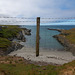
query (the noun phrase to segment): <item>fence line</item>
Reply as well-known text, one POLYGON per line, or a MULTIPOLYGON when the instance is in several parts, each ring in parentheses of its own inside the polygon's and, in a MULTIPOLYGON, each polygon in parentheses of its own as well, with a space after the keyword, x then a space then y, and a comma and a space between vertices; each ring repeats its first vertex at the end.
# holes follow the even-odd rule
MULTIPOLYGON (((0 22, 37 22, 35 21, 7 21, 1 20, 0 22)), ((75 22, 75 21, 39 21, 43 23, 43 22, 47 22, 45 23, 50 22, 75 22)))
POLYGON ((37 18, 32 18, 20 17, 0 17, 1 18, 12 18, 23 19, 35 19, 37 18))
POLYGON ((43 19, 75 19, 75 17, 69 17, 67 18, 40 18, 43 19))
MULTIPOLYGON (((23 19, 35 19, 37 18, 32 18, 20 17, 4 17, 0 16, 0 18, 12 18, 23 19)), ((75 17, 64 17, 66 18, 62 17, 64 18, 39 18, 42 19, 75 19, 75 17)))
MULTIPOLYGON (((19 17, 10 17, 2 16, 4 17, 0 16, 0 22, 3 23, 13 23, 15 25, 14 23, 26 23, 26 25, 29 23, 36 23, 36 19, 38 18, 33 18, 19 17)), ((65 23, 63 22, 67 23, 65 22, 70 23, 75 23, 75 17, 71 17, 59 18, 42 18, 41 16, 40 20, 40 24, 46 23, 44 24, 48 23, 52 23, 50 24, 55 23, 65 23)))
POLYGON ((3 21, 3 20, 0 22, 37 22, 35 21, 3 21))

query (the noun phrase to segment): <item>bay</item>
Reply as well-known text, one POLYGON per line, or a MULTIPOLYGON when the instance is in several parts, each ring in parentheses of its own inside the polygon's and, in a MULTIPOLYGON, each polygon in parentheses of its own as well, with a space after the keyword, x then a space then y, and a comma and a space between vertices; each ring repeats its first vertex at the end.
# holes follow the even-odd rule
MULTIPOLYGON (((70 29, 75 28, 75 26, 73 25, 52 25, 46 26, 48 25, 44 26, 40 26, 40 50, 42 47, 42 51, 43 49, 46 50, 64 50, 64 47, 54 38, 52 37, 55 35, 61 34, 60 33, 60 32, 46 29, 48 28, 57 29, 66 29, 66 30, 70 29)), ((36 26, 25 25, 21 25, 22 28, 26 28, 31 29, 31 35, 29 36, 25 36, 26 38, 26 43, 25 41, 24 46, 32 48, 35 48, 36 44, 36 26)))

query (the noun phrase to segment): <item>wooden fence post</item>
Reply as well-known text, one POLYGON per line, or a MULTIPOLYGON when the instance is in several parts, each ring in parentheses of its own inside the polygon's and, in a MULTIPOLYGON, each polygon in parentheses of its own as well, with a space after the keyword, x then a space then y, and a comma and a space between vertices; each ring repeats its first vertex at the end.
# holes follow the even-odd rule
POLYGON ((37 22, 36 35, 36 57, 40 56, 39 55, 39 42, 40 36, 39 38, 40 26, 40 17, 37 17, 37 22))

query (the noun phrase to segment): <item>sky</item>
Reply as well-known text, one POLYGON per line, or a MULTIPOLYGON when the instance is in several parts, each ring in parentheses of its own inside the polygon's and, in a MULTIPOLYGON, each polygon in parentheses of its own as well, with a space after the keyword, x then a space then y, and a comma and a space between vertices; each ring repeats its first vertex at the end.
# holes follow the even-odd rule
MULTIPOLYGON (((75 0, 0 0, 0 16, 3 17, 4 16, 5 18, 5 16, 9 17, 7 16, 12 17, 20 17, 33 18, 39 17, 43 18, 41 17, 48 18, 58 18, 71 17, 75 17, 75 0)), ((9 21, 14 20, 18 20, 18 21, 22 19, 4 19, 7 20, 11 20, 9 21)), ((22 23, 18 22, 20 23, 11 23, 12 24, 24 24, 26 23, 22 23)), ((66 23, 69 24, 75 24, 74 22, 70 23, 66 23)), ((0 23, 5 24, 7 23, 0 22, 0 23)), ((48 24, 54 24, 52 23, 45 23, 48 24)), ((4 20, 2 17, 0 20, 4 20)), ((66 24, 64 23, 58 23, 61 24, 66 24)), ((10 24, 9 22, 6 24, 10 24)), ((43 24, 45 24, 44 22, 43 24)))

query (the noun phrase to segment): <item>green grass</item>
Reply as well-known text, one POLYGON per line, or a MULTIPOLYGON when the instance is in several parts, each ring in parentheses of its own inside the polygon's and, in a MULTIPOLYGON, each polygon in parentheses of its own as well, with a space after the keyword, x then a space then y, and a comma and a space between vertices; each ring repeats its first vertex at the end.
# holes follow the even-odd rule
MULTIPOLYGON (((21 30, 18 26, 6 25, 8 27, 2 27, 2 30, 0 32, 1 36, 0 37, 0 48, 1 48, 5 48, 6 51, 6 49, 9 45, 10 47, 11 41, 8 40, 8 38, 12 38, 16 36, 21 30)), ((3 25, 2 24, 2 26, 3 26, 3 25)), ((4 50, 4 49, 3 49, 3 50, 4 50)))
POLYGON ((8 47, 11 43, 11 41, 7 40, 9 39, 3 38, 0 37, 0 48, 4 48, 8 47))
POLYGON ((65 36, 69 41, 70 43, 75 44, 75 28, 73 28, 69 30, 65 30, 62 32, 66 33, 70 34, 65 36))
MULTIPOLYGON (((75 70, 73 70, 73 71, 71 70, 75 68, 75 61, 72 61, 72 62, 59 66, 50 65, 44 66, 40 66, 31 64, 27 64, 24 62, 25 63, 21 63, 11 64, 13 63, 9 64, 0 64, 0 74, 2 71, 6 74, 4 75, 65 75, 63 74, 67 71, 69 74, 69 71, 72 71, 72 74, 73 75, 75 74, 75 70)), ((66 75, 67 75, 67 74, 66 73, 66 75)))
POLYGON ((16 64, 15 66, 12 64, 0 64, 0 69, 5 70, 3 71, 7 72, 7 75, 58 75, 58 71, 56 70, 56 66, 49 66, 51 65, 47 66, 42 66, 42 67, 30 64, 25 64, 27 65, 23 64, 16 64))
POLYGON ((1 32, 0 30, 0 35, 1 33, 3 38, 8 38, 15 37, 18 33, 18 32, 22 30, 17 26, 13 26, 9 25, 10 26, 6 26, 8 27, 6 28, 3 27, 1 32))
POLYGON ((48 65, 48 66, 39 66, 39 65, 29 64, 29 63, 27 63, 28 61, 25 60, 23 58, 20 57, 14 57, 14 56, 0 56, 0 62, 3 61, 3 63, 0 63, 0 73, 2 73, 3 70, 3 73, 5 73, 5 75, 58 75, 59 72, 59 70, 58 70, 59 68, 56 66, 55 65, 48 65), (10 62, 12 62, 10 63, 10 62), (21 61, 20 61, 21 60, 21 61), (8 61, 8 62, 7 61, 8 61), (6 63, 7 62, 7 63, 6 63))

